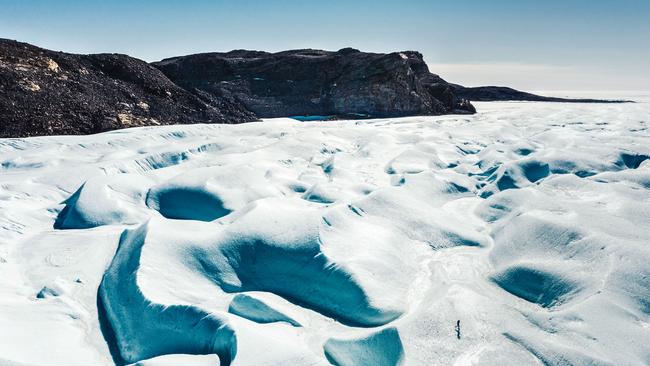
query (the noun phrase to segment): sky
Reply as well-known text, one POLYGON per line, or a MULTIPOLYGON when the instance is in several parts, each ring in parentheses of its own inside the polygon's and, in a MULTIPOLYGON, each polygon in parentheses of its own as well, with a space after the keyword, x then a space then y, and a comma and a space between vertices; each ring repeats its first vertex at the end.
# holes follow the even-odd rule
POLYGON ((275 51, 300 48, 337 49, 351 47, 373 52, 416 50, 423 54, 431 70, 449 81, 469 86, 488 85, 505 85, 528 90, 650 90, 650 0, 466 0, 462 1, 414 0, 309 1, 285 0, 250 1, 246 0, 194 0, 172 1, 119 0, 107 1, 83 0, 0 0, 0 38, 15 39, 51 49, 77 53, 113 52, 126 54, 149 61, 185 54, 236 49, 275 51))

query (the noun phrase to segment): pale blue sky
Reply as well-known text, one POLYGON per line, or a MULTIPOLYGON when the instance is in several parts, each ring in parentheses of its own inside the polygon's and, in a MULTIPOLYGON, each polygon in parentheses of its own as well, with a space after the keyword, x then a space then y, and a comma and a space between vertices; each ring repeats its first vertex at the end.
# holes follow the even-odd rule
POLYGON ((349 46, 368 51, 384 52, 409 49, 418 50, 423 53, 432 70, 450 81, 471 85, 493 84, 508 85, 530 90, 589 89, 650 90, 650 0, 578 0, 522 1, 506 0, 426 1, 422 0, 306 1, 277 0, 261 1, 208 1, 204 0, 162 1, 0 0, 0 37, 20 40, 53 49, 79 53, 120 52, 150 61, 176 55, 241 48, 274 51, 296 48, 320 48, 334 50, 349 46))

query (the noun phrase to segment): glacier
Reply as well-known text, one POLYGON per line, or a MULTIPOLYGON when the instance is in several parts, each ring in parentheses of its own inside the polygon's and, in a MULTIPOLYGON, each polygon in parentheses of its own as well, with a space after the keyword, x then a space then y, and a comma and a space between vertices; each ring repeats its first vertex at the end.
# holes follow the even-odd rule
POLYGON ((344 121, 302 121, 280 118, 238 125, 192 125, 133 128, 94 135, 0 139, 0 365, 456 365, 650 365, 650 97, 633 104, 584 104, 509 102, 477 103, 479 114, 344 121))

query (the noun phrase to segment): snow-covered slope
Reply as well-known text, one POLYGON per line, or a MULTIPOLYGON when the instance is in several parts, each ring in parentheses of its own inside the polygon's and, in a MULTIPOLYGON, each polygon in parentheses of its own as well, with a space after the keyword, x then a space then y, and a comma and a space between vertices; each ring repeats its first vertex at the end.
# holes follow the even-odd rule
POLYGON ((0 365, 398 365, 650 365, 650 105, 644 103, 612 105, 485 103, 478 115, 303 123, 283 118, 242 125, 169 126, 118 131, 92 136, 0 140, 0 365))

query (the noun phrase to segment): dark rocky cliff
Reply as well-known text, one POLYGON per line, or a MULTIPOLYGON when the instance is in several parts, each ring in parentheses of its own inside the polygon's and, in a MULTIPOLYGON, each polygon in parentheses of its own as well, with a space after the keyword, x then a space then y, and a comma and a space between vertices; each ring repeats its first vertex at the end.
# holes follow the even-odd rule
POLYGON ((15 41, 0 39, 0 137, 16 137, 61 134, 85 134, 136 126, 181 123, 237 123, 255 120, 255 115, 244 108, 240 104, 200 92, 192 93, 177 86, 158 70, 145 62, 125 55, 113 54, 77 55, 51 51, 15 41))
POLYGON ((316 50, 297 50, 274 53, 240 50, 223 53, 207 53, 166 59, 153 64, 174 82, 189 90, 201 90, 213 96, 231 98, 241 103, 260 117, 303 116, 308 115, 350 117, 386 117, 416 115, 436 115, 452 113, 475 113, 471 104, 456 97, 453 87, 439 76, 430 73, 419 52, 408 51, 385 54, 367 53, 348 48, 335 52, 316 50))

